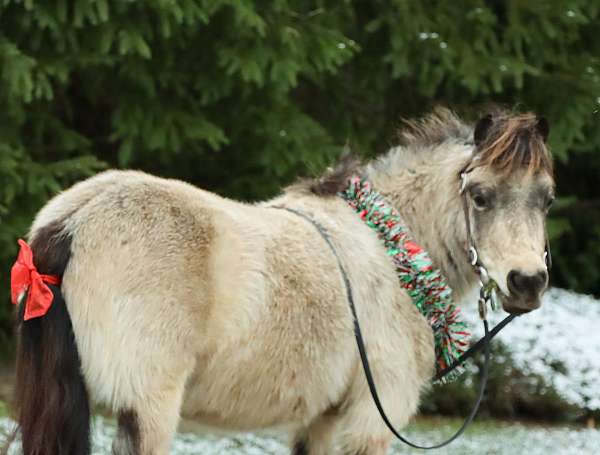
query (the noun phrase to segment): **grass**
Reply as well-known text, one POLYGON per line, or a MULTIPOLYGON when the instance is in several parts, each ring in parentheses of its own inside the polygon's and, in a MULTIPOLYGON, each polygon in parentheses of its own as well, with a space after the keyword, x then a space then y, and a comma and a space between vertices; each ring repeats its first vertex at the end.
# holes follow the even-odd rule
MULTIPOLYGON (((491 420, 480 420, 474 422, 461 437, 450 445, 435 452, 439 455, 471 455, 475 453, 480 453, 488 455, 511 455, 515 454, 540 455, 557 454, 590 455, 597 454, 600 446, 600 431, 577 428, 573 426, 542 425, 531 423, 491 420)), ((428 418, 419 420, 409 426, 405 432, 407 436, 412 437, 417 442, 428 445, 438 443, 451 436, 463 424, 461 419, 428 418)), ((411 449, 395 443, 393 454, 423 454, 421 450, 411 449)))
MULTIPOLYGON (((542 426, 537 424, 491 420, 481 420, 475 422, 464 435, 448 447, 435 451, 435 455, 470 455, 478 453, 489 455, 512 455, 516 454, 537 455, 596 455, 600 446, 600 431, 563 426, 542 426)), ((171 455, 193 455, 197 454, 214 455, 289 455, 289 450, 283 436, 272 433, 231 435, 226 437, 208 434, 179 433, 173 444, 171 455)), ((453 434, 463 421, 457 419, 437 418, 421 418, 409 426, 404 433, 415 442, 430 445, 437 443, 453 434)), ((94 455, 109 454, 112 440, 115 434, 114 421, 97 415, 94 420, 94 455)), ((424 454, 419 450, 410 449, 399 443, 394 443, 391 453, 395 455, 404 454, 424 454)), ((8 434, 13 424, 4 416, 0 421, 0 434, 8 434)), ((14 445, 9 454, 14 455, 18 453, 14 445)), ((6 413, 6 406, 1 405, 1 412, 6 413)))

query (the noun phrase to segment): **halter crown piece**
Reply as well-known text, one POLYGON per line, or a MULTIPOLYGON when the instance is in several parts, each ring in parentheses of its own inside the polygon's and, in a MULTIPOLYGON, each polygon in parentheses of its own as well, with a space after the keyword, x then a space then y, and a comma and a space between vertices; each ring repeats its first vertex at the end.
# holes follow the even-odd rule
MULTIPOLYGON (((350 178, 348 187, 339 194, 359 215, 368 226, 377 232, 394 264, 400 284, 408 293, 420 313, 427 319, 434 333, 437 372, 442 371, 455 362, 467 348, 470 334, 466 329, 466 325, 461 319, 459 310, 453 302, 451 289, 440 271, 434 268, 431 260, 426 251, 414 242, 398 211, 386 201, 382 195, 372 189, 369 181, 357 176, 350 178)), ((444 382, 454 379, 463 371, 457 368, 440 380, 444 382)))

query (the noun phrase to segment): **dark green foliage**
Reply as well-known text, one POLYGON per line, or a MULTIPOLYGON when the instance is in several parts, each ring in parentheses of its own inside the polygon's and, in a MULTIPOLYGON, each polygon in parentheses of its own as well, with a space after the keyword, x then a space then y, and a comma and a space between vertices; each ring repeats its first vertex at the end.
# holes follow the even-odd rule
MULTIPOLYGON (((554 284, 600 294, 600 193, 596 188, 600 167, 600 39, 600 2, 587 0, 423 2, 419 0, 342 1, 162 0, 151 1, 81 0, 0 0, 0 236, 1 292, 7 296, 8 270, 16 252, 15 238, 23 236, 35 212, 53 193, 105 167, 137 167, 160 175, 178 177, 226 195, 244 199, 268 197, 297 176, 318 171, 337 157, 345 143, 364 155, 379 153, 391 144, 400 119, 427 113, 435 104, 444 104, 473 120, 491 100, 546 115, 552 126, 550 141, 558 162, 559 200, 550 225, 556 262, 554 284)), ((0 305, 3 333, 8 333, 10 305, 0 305)))

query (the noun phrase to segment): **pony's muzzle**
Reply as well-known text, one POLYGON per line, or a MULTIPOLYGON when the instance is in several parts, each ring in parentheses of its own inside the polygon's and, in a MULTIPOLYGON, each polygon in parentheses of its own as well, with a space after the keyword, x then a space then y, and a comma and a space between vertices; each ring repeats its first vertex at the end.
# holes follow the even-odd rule
POLYGON ((541 303, 541 295, 548 283, 548 272, 545 270, 540 270, 533 274, 527 274, 518 270, 511 270, 507 277, 507 286, 512 298, 509 307, 504 309, 510 312, 519 313, 529 312, 540 307, 541 303))

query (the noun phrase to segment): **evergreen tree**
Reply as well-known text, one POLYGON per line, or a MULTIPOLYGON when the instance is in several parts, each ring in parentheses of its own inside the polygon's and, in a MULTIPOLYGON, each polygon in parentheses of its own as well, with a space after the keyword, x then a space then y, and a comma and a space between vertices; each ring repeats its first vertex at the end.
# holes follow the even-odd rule
MULTIPOLYGON (((436 105, 446 105, 473 120, 489 101, 532 110, 548 117, 552 126, 550 142, 556 158, 559 200, 550 222, 556 265, 553 283, 600 295, 600 193, 596 188, 600 167, 600 49, 600 1, 423 1, 417 0, 332 1, 180 0, 131 1, 105 0, 0 0, 0 236, 1 292, 8 297, 8 271, 16 253, 16 238, 24 235, 35 213, 51 195, 77 181, 107 167, 137 168, 165 176, 181 178, 225 195, 250 200, 273 195, 280 186, 303 174, 317 172, 337 157, 345 143, 363 155, 379 154, 392 144, 400 118, 422 115, 436 105)), ((10 305, 0 305, 0 317, 8 334, 10 305)))

